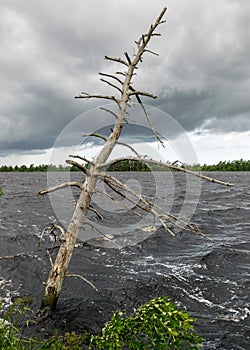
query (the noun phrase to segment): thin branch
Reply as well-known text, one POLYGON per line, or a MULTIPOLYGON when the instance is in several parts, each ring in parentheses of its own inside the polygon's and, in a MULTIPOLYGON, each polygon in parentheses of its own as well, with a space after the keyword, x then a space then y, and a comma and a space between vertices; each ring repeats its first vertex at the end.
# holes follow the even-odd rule
POLYGON ((119 101, 120 102, 115 96, 103 95, 94 95, 96 94, 91 95, 87 93, 83 92, 80 92, 82 93, 74 97, 77 99, 79 98, 88 99, 94 98, 101 99, 106 99, 114 101, 119 105, 119 101))
POLYGON ((107 80, 102 78, 99 80, 101 81, 116 89, 121 93, 122 93, 122 90, 118 87, 107 80))
POLYGON ((72 160, 66 160, 66 163, 74 166, 78 168, 82 171, 87 175, 89 175, 89 171, 84 165, 80 164, 79 163, 72 160))
MULTIPOLYGON (((152 131, 156 138, 161 144, 164 148, 165 147, 163 142, 159 136, 158 132, 154 129, 154 127, 150 118, 150 116, 145 107, 141 99, 140 98, 139 94, 136 93, 135 96, 143 111, 149 125, 152 131)), ((132 86, 129 86, 129 88, 132 92, 133 93, 137 92, 136 91, 132 86)))
POLYGON ((159 56, 159 54, 155 52, 148 49, 144 50, 144 52, 147 52, 152 54, 156 56, 159 56))
POLYGON ((93 137, 91 136, 103 139, 105 141, 107 141, 107 137, 104 136, 100 134, 96 133, 92 133, 88 134, 83 134, 83 137, 93 137))
POLYGON ((85 157, 82 157, 78 155, 69 155, 69 157, 73 158, 77 158, 82 160, 86 162, 87 163, 92 164, 90 165, 94 165, 96 164, 92 161, 91 161, 85 157))
POLYGON ((117 71, 116 74, 122 75, 126 77, 128 75, 126 74, 128 73, 124 72, 117 71))
POLYGON ((115 246, 116 244, 112 241, 108 235, 106 235, 93 224, 89 222, 85 222, 84 225, 84 226, 87 225, 91 227, 92 229, 96 231, 100 234, 107 240, 111 242, 113 242, 111 243, 115 246))
POLYGON ((111 175, 101 174, 98 176, 103 178, 105 183, 115 192, 119 194, 139 208, 140 208, 145 211, 151 213, 155 218, 161 222, 167 232, 168 231, 172 236, 176 236, 175 235, 171 229, 167 226, 163 220, 161 215, 155 210, 152 203, 151 203, 142 196, 138 194, 130 188, 111 175), (139 202, 134 201, 133 199, 127 196, 126 192, 131 194, 133 196, 139 200, 139 202), (124 193, 119 190, 118 188, 119 188, 124 191, 124 193), (143 205, 141 204, 139 203, 143 203, 143 205))
POLYGON ((53 261, 49 250, 46 251, 48 256, 51 267, 53 267, 53 261))
POLYGON ((117 114, 113 112, 113 111, 109 109, 104 107, 100 107, 100 110, 103 110, 109 113, 111 113, 117 120, 117 114))
MULTIPOLYGON (((121 145, 126 147, 130 149, 131 151, 137 155, 137 157, 140 157, 139 153, 131 146, 126 143, 124 143, 120 141, 116 141, 116 142, 117 145, 121 145)), ((104 140, 105 141, 109 140, 104 136, 97 133, 92 133, 90 134, 85 134, 82 136, 87 137, 91 136, 100 138, 104 140)))
POLYGON ((134 153, 138 156, 136 157, 140 157, 139 153, 131 146, 129 144, 118 141, 117 140, 116 144, 124 146, 128 148, 134 153))
POLYGON ((105 59, 109 60, 123 64, 128 67, 129 65, 127 62, 120 58, 112 57, 105 55, 105 59))
POLYGON ((109 198, 111 200, 116 203, 120 206, 132 212, 136 215, 140 217, 141 218, 143 218, 143 215, 142 215, 122 202, 117 200, 109 194, 106 192, 100 190, 96 190, 95 193, 98 193, 109 198))
POLYGON ((139 157, 140 158, 134 157, 122 157, 114 160, 109 161, 104 164, 100 164, 99 169, 105 168, 110 166, 115 163, 125 160, 140 161, 144 160, 142 161, 146 164, 152 164, 161 166, 170 169, 176 170, 190 174, 202 179, 206 180, 210 182, 215 183, 226 186, 235 186, 230 182, 225 182, 206 176, 201 174, 201 173, 190 170, 173 164, 169 164, 158 161, 152 159, 148 159, 139 157))
POLYGON ((173 236, 175 236, 174 232, 167 226, 164 220, 168 221, 170 223, 174 225, 172 226, 187 230, 193 233, 200 235, 214 243, 215 241, 205 234, 199 229, 197 225, 191 223, 181 218, 175 216, 171 214, 166 211, 161 207, 156 205, 142 196, 138 194, 127 186, 111 175, 105 175, 104 178, 105 183, 112 189, 126 199, 140 208, 150 213, 163 225, 164 229, 168 232, 173 236), (126 193, 121 192, 118 188, 121 188, 122 190, 131 194, 136 198, 144 204, 142 205, 129 197, 128 197, 126 193), (179 225, 178 222, 182 222, 183 225, 179 225), (164 213, 160 214, 157 210, 164 213), (113 180, 113 184, 111 183, 113 180))
POLYGON ((104 218, 104 216, 95 208, 91 205, 87 208, 91 211, 93 211, 102 221, 104 218))
POLYGON ((129 65, 131 65, 131 60, 127 52, 124 53, 124 54, 127 60, 129 65))
MULTIPOLYGON (((123 85, 123 81, 118 78, 115 76, 114 75, 101 72, 99 72, 99 75, 109 77, 116 80, 117 81, 122 85, 123 85)), ((125 73, 118 72, 120 73, 118 74, 123 74, 124 76, 125 73)))
POLYGON ((134 92, 129 93, 130 96, 135 95, 140 96, 138 95, 145 96, 149 97, 155 99, 159 98, 155 95, 150 93, 134 90, 132 91, 134 92))
POLYGON ((69 277, 76 277, 81 279, 91 286, 91 287, 97 291, 99 290, 95 287, 95 285, 94 284, 84 277, 78 274, 66 273, 66 275, 64 276, 69 277))
POLYGON ((74 187, 79 187, 77 188, 82 189, 82 184, 79 182, 67 182, 62 184, 46 189, 44 189, 38 192, 39 195, 41 195, 53 192, 63 188, 71 186, 74 187))

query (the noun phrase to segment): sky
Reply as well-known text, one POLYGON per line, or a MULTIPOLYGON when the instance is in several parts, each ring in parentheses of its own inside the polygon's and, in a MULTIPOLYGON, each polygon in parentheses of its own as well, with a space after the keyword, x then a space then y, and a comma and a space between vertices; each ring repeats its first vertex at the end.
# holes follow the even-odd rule
MULTIPOLYGON (((1 86, 0 95, 0 165, 19 165, 23 164, 62 163, 74 149, 92 158, 101 147, 88 138, 84 146, 78 136, 110 125, 109 119, 95 110, 104 103, 100 101, 89 101, 73 98, 82 91, 101 94, 113 93, 110 87, 100 82, 99 72, 115 73, 117 66, 103 59, 105 55, 121 57, 126 50, 132 57, 135 47, 134 42, 154 21, 164 6, 168 8, 165 16, 166 22, 159 27, 162 36, 153 38, 149 48, 160 56, 146 54, 134 80, 134 88, 158 95, 158 100, 144 99, 153 109, 151 114, 155 129, 168 139, 164 150, 159 151, 159 145, 142 133, 141 138, 134 129, 130 129, 130 142, 142 149, 143 154, 153 148, 165 160, 174 160, 178 155, 183 161, 213 164, 221 160, 250 159, 250 0, 153 0, 70 0, 37 1, 29 0, 0 0, 0 71, 1 86), (77 133, 76 140, 69 137, 69 128, 77 133), (190 148, 193 155, 190 159, 185 150, 190 148), (169 122, 174 128, 169 127, 169 122)), ((138 116, 131 117, 132 124, 138 116)))

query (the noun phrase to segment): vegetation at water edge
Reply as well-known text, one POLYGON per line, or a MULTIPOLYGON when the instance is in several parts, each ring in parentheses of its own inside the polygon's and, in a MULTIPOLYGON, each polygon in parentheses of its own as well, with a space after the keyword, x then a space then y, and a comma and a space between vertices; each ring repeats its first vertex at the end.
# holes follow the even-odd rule
MULTIPOLYGON (((194 165, 184 164, 183 167, 195 171, 250 171, 250 160, 246 160, 240 159, 241 160, 227 161, 221 161, 216 164, 211 165, 203 164, 204 165, 196 164, 194 165)), ((32 164, 29 166, 24 165, 18 166, 4 165, 0 166, 0 172, 32 172, 63 171, 80 171, 79 169, 73 166, 64 165, 57 165, 49 164, 36 165, 32 164)), ((159 165, 153 164, 149 166, 142 162, 130 160, 123 160, 112 165, 108 170, 111 171, 166 171, 166 167, 159 165)), ((166 164, 171 164, 170 162, 166 162, 166 164)), ((86 168, 89 166, 85 164, 86 168)))
POLYGON ((17 298, 7 310, 4 304, 4 297, 0 303, 1 314, 0 323, 0 350, 40 350, 47 349, 56 350, 60 349, 69 350, 79 350, 90 342, 89 349, 112 350, 117 350, 127 348, 132 349, 167 349, 176 350, 183 349, 183 345, 186 349, 201 349, 201 344, 203 339, 194 333, 193 326, 194 319, 189 316, 189 314, 180 309, 166 297, 156 298, 141 306, 130 316, 126 317, 123 312, 116 312, 103 328, 101 334, 91 336, 86 333, 79 335, 74 332, 67 332, 63 335, 58 335, 56 330, 53 336, 43 340, 39 340, 35 338, 24 338, 22 334, 25 326, 32 326, 32 322, 30 319, 32 315, 32 311, 28 306, 31 298, 17 298), (27 320, 24 325, 20 326, 20 318, 27 320))

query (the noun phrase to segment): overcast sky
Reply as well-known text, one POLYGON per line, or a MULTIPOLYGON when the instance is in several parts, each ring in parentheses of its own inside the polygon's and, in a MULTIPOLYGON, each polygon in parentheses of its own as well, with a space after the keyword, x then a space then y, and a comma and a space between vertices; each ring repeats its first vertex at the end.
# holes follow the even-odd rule
MULTIPOLYGON (((122 56, 124 51, 133 54, 134 42, 153 22, 163 7, 167 5, 166 22, 159 28, 163 36, 153 38, 150 48, 158 52, 160 56, 147 55, 138 71, 138 75, 134 81, 134 87, 154 93, 160 97, 152 104, 172 116, 185 131, 195 149, 199 163, 215 163, 220 160, 250 159, 250 0, 153 0, 52 0, 35 1, 31 0, 0 0, 0 68, 1 72, 0 109, 0 164, 38 164, 48 162, 50 151, 62 130, 80 114, 97 105, 96 103, 73 99, 79 92, 104 93, 106 88, 99 80, 98 71, 112 72, 112 64, 104 60, 104 55, 122 56)), ((92 118, 85 117, 82 133, 92 129, 92 118)), ((156 130, 158 121, 154 119, 156 130)))

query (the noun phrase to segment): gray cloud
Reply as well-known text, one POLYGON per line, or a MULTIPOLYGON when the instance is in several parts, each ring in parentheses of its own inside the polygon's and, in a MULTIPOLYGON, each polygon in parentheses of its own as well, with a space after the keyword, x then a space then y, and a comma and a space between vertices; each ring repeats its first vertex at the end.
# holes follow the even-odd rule
MULTIPOLYGON (((5 0, 0 3, 1 16, 0 33, 1 52, 0 57, 1 88, 0 95, 0 143, 1 155, 18 149, 22 151, 49 148, 63 128, 80 113, 98 104, 74 100, 74 95, 83 90, 91 92, 104 92, 106 88, 99 83, 98 71, 111 71, 116 68, 103 60, 105 54, 120 56, 126 50, 133 54, 133 43, 155 18, 166 3, 162 0, 147 2, 143 0, 132 1, 102 0, 71 1, 59 0, 34 2, 30 0, 5 0)), ((166 24, 161 27, 162 38, 155 38, 150 47, 160 53, 160 57, 146 55, 143 65, 139 68, 135 83, 138 88, 158 94, 159 98, 154 102, 146 101, 170 114, 188 131, 205 128, 214 131, 244 131, 250 129, 250 60, 250 4, 248 0, 225 0, 217 1, 185 0, 169 0, 167 4, 166 24)), ((91 129, 91 120, 86 120, 86 128, 91 129)))

